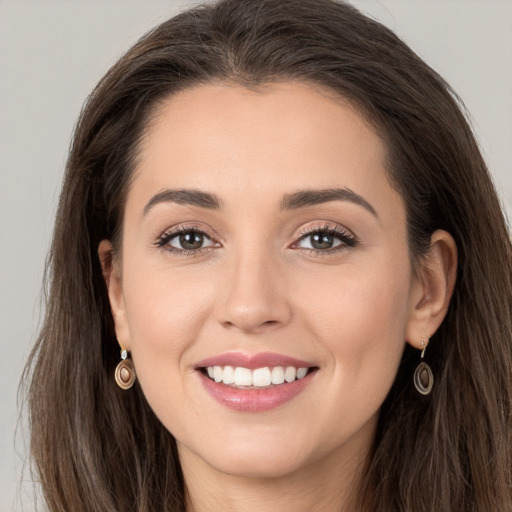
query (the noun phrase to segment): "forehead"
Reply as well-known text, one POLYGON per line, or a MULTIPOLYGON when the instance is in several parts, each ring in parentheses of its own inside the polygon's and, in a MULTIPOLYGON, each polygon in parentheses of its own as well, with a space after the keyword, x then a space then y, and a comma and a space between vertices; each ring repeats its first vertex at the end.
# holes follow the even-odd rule
POLYGON ((138 199, 142 201, 160 189, 169 188, 194 188, 213 192, 227 199, 246 196, 246 202, 254 195, 260 203, 265 200, 278 202, 282 194, 305 188, 347 187, 360 194, 370 195, 377 202, 396 201, 398 195, 389 184, 385 167, 385 146, 375 131, 350 102, 318 87, 293 82, 273 84, 256 91, 237 85, 203 85, 188 89, 171 96, 162 102, 148 125, 138 156, 138 163, 128 200, 138 199))
POLYGON ((221 148, 225 144, 232 144, 231 154, 243 154, 254 157, 250 152, 255 142, 269 143, 259 149, 262 157, 269 152, 275 153, 289 149, 307 149, 317 145, 319 149, 330 144, 339 147, 350 145, 355 149, 362 141, 368 148, 371 143, 373 152, 383 153, 384 146, 370 125, 349 101, 327 89, 298 82, 272 83, 256 90, 237 85, 221 84, 200 85, 187 89, 169 97, 160 104, 147 126, 141 153, 146 155, 165 143, 180 142, 180 155, 198 142, 210 151, 221 148))

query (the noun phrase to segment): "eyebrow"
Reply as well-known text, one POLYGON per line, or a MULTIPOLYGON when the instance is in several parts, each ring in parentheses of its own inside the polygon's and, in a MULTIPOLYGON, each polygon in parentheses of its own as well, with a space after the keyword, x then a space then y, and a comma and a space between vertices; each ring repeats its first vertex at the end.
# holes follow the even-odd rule
MULTIPOLYGON (((280 210, 293 210, 333 201, 347 201, 363 207, 378 219, 378 214, 371 204, 361 196, 348 188, 328 188, 326 189, 314 189, 300 190, 284 196, 280 204, 280 210)), ((211 193, 190 189, 166 189, 153 196, 144 208, 143 215, 147 215, 156 204, 171 202, 182 205, 195 206, 213 210, 217 210, 221 209, 222 202, 219 197, 211 193)))
POLYGON ((152 208, 157 204, 171 202, 183 205, 197 206, 203 208, 215 210, 219 210, 221 206, 221 202, 219 198, 213 194, 196 190, 186 189, 166 189, 153 196, 144 208, 143 215, 147 215, 152 208))
POLYGON ((348 188, 329 188, 325 189, 320 189, 302 190, 289 194, 285 195, 280 205, 280 210, 290 210, 297 209, 333 201, 349 201, 364 208, 378 219, 378 214, 372 205, 368 201, 358 194, 348 188))

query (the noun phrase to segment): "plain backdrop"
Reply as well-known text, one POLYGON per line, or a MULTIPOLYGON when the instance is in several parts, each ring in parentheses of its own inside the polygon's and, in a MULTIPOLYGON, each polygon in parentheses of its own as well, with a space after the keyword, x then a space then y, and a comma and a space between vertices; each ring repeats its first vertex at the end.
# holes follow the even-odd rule
MULTIPOLYGON (((52 231, 53 218, 68 148, 75 121, 84 100, 97 81, 124 51, 144 32, 191 2, 146 0, 101 1, 81 0, 0 0, 0 225, 1 229, 0 328, 0 511, 35 510, 29 471, 23 471, 27 438, 26 430, 16 427, 21 408, 17 400, 18 385, 24 364, 36 334, 41 317, 40 291, 45 259, 52 231)), ((512 216, 512 0, 358 0, 353 3, 394 30, 456 89, 471 113, 473 125, 508 214, 512 216)))

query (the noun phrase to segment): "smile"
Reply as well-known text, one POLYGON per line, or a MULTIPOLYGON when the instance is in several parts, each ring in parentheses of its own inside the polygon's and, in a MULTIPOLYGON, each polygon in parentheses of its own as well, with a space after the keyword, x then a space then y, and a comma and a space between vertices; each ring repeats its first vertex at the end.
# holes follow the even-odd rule
POLYGON ((206 367, 206 372, 209 378, 218 383, 222 383, 229 386, 247 389, 253 388, 254 389, 266 388, 270 386, 280 385, 304 378, 308 372, 308 368, 289 366, 262 367, 253 370, 243 367, 228 366, 210 366, 206 367))
POLYGON ((238 412, 263 412, 283 405, 295 398, 307 388, 313 380, 319 369, 314 363, 277 354, 269 353, 263 353, 252 355, 235 352, 227 353, 204 360, 196 365, 196 373, 208 395, 220 404, 238 412))

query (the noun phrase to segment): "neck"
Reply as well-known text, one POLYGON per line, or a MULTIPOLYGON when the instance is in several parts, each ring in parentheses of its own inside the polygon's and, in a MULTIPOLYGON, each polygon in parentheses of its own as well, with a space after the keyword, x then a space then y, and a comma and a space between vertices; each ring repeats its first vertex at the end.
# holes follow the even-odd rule
POLYGON ((348 458, 341 458, 335 453, 327 460, 317 461, 290 474, 269 478, 258 478, 227 474, 217 471, 189 451, 182 459, 182 467, 186 485, 187 512, 204 512, 214 510, 222 510, 226 512, 274 512, 278 510, 300 512, 359 512, 354 503, 355 495, 360 484, 366 454, 355 454, 348 458))

